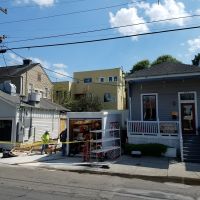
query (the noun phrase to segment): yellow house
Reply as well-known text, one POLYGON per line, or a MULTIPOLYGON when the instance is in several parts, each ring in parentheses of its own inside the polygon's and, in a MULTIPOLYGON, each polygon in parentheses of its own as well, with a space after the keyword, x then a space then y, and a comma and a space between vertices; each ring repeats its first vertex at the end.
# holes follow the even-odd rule
POLYGON ((124 74, 121 68, 111 68, 113 69, 96 70, 90 71, 74 72, 73 79, 74 77, 74 83, 73 81, 71 92, 74 98, 77 99, 84 95, 88 94, 86 95, 98 96, 100 100, 102 103, 103 109, 112 109, 123 110, 125 107, 125 85, 124 74))
POLYGON ((54 85, 53 88, 53 101, 57 103, 62 105, 63 103, 66 99, 67 98, 69 98, 71 94, 71 90, 72 82, 67 81, 64 81, 60 82, 54 82, 53 85, 54 85))

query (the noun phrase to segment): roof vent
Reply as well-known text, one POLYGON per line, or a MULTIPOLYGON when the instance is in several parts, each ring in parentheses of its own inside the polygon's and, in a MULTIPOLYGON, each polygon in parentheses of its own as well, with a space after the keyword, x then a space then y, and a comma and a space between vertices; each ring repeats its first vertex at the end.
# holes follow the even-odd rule
POLYGON ((23 61, 23 65, 28 65, 32 64, 32 60, 28 59, 24 59, 23 61))

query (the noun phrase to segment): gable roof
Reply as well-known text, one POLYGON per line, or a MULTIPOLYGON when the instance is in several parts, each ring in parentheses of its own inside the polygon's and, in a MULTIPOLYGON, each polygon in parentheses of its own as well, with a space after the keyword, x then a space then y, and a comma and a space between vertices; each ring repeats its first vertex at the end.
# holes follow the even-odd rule
POLYGON ((200 67, 179 63, 166 62, 156 65, 153 66, 146 69, 141 70, 137 71, 132 74, 128 75, 126 78, 127 81, 132 80, 138 80, 155 78, 174 77, 185 76, 189 76, 200 75, 200 67))
POLYGON ((39 63, 31 63, 33 64, 25 65, 17 65, 4 67, 0 67, 0 77, 7 76, 19 76, 25 72, 29 70, 35 66, 40 65, 39 63))
POLYGON ((1 91, 0 89, 0 98, 6 102, 8 102, 8 103, 13 105, 14 106, 20 105, 23 107, 31 107, 36 108, 50 110, 65 111, 69 111, 71 110, 67 109, 64 107, 58 104, 51 102, 51 100, 45 98, 41 98, 40 103, 36 106, 34 106, 24 102, 21 102, 21 105, 20 103, 20 96, 16 94, 15 96, 11 95, 1 91))
POLYGON ((0 98, 6 102, 11 103, 9 104, 15 105, 20 104, 20 97, 18 95, 14 96, 6 93, 0 90, 0 98))
POLYGON ((40 101, 39 107, 45 109, 53 110, 66 111, 70 111, 70 110, 60 105, 55 103, 50 100, 45 98, 41 98, 40 101))

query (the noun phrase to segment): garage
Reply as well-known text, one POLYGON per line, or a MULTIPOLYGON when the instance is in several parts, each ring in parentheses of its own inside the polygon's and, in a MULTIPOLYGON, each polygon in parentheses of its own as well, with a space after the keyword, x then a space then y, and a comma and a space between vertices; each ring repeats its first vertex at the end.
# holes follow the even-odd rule
POLYGON ((11 141, 12 125, 12 120, 0 120, 0 141, 11 141))

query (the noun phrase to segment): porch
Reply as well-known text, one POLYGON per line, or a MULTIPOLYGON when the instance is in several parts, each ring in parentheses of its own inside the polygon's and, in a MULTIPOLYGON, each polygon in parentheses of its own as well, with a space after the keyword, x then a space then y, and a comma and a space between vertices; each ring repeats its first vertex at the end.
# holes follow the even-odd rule
POLYGON ((179 122, 177 121, 127 121, 127 128, 128 142, 133 144, 152 143, 159 143, 164 144, 171 147, 175 147, 176 149, 180 149, 180 145, 182 142, 182 136, 179 122))

